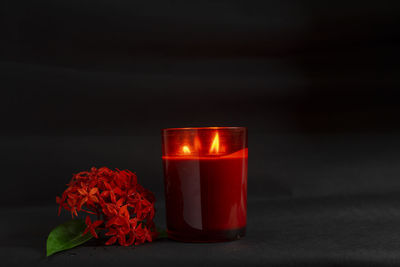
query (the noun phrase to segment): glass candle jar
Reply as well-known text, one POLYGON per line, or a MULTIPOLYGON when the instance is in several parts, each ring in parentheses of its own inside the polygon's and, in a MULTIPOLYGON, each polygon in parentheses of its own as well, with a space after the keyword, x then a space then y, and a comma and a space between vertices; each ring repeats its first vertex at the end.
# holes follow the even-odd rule
POLYGON ((248 164, 247 127, 200 127, 198 128, 171 128, 162 130, 162 155, 164 170, 164 176, 166 203, 167 225, 167 231, 169 238, 186 242, 213 242, 235 240, 245 235, 247 206, 247 174, 248 164))

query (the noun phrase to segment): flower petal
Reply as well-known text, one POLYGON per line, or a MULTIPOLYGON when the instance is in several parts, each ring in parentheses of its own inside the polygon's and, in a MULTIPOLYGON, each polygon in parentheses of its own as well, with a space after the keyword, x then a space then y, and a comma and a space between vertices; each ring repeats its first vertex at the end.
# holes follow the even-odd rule
POLYGON ((89 193, 89 195, 93 195, 98 193, 99 192, 97 187, 95 187, 91 189, 89 193))
POLYGON ((115 243, 117 239, 117 236, 114 236, 110 238, 105 244, 106 245, 111 245, 115 243))

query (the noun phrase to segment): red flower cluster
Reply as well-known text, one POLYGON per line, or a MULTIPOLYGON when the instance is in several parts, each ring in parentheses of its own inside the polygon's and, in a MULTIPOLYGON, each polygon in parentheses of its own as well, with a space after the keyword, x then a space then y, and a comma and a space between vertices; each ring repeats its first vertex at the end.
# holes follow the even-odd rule
POLYGON ((84 233, 90 232, 94 237, 98 238, 96 230, 104 229, 109 231, 104 235, 112 237, 105 244, 110 245, 114 243, 118 240, 120 245, 128 246, 133 244, 137 245, 147 241, 151 242, 157 234, 153 220, 154 216, 154 206, 155 198, 152 192, 142 187, 137 181, 137 176, 129 170, 115 171, 103 167, 99 169, 93 168, 89 171, 84 171, 74 175, 61 197, 57 197, 56 200, 59 205, 59 215, 62 208, 71 212, 72 217, 77 216, 79 211, 97 215, 97 220, 93 222, 88 214, 85 221, 87 227, 84 233))

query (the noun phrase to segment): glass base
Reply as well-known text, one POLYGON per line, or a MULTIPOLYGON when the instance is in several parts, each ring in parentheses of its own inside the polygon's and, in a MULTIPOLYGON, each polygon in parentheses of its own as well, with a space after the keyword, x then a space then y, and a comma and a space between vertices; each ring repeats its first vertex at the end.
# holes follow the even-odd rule
POLYGON ((246 226, 238 229, 224 230, 201 231, 199 230, 191 233, 174 231, 167 230, 168 238, 178 241, 183 242, 200 243, 223 242, 236 240, 240 239, 245 236, 246 230, 246 226))

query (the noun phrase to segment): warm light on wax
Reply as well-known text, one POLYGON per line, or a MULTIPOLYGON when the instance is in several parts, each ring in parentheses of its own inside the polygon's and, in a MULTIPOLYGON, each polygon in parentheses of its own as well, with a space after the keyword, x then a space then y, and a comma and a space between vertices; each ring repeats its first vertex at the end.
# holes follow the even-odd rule
MULTIPOLYGON (((224 150, 222 146, 222 150, 220 147, 220 143, 219 136, 218 132, 216 132, 209 150, 210 155, 211 154, 218 154, 224 150)), ((182 154, 187 155, 189 155, 193 153, 188 145, 183 145, 181 148, 181 150, 182 154)), ((195 151, 200 149, 201 148, 201 144, 199 139, 197 137, 195 140, 195 151)))

